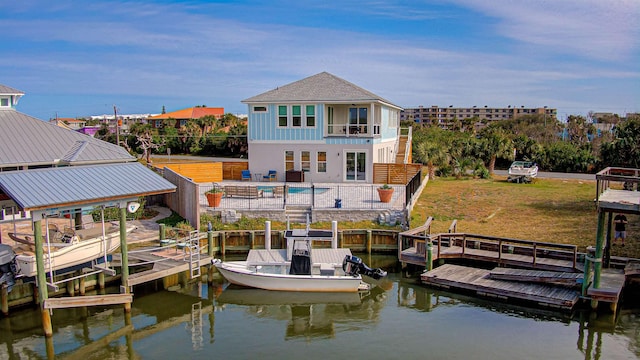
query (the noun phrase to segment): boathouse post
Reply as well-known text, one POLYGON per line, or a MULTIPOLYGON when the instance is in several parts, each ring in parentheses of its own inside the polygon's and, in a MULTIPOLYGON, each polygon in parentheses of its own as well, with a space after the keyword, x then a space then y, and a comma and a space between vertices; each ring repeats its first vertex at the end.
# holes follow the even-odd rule
POLYGON ((433 247, 431 241, 429 237, 427 237, 425 241, 426 245, 426 251, 427 255, 426 260, 426 265, 427 271, 431 271, 433 268, 433 247))
MULTIPOLYGON (((126 203, 122 203, 120 206, 120 214, 119 225, 120 231, 121 253, 121 293, 129 293, 128 278, 129 274, 128 261, 128 248, 127 244, 126 223, 126 203)), ((131 310, 131 303, 127 302, 124 306, 125 313, 129 313, 131 310)))
POLYGON ((596 246, 594 264, 594 271, 593 288, 596 289, 600 287, 600 281, 602 269, 602 260, 604 239, 605 219, 605 212, 599 209, 598 212, 598 217, 596 241, 596 246))
POLYGON ((338 247, 338 222, 335 220, 331 221, 332 235, 331 245, 332 249, 337 249, 338 247))
POLYGON ((212 230, 208 230, 207 233, 207 253, 209 257, 213 257, 214 250, 213 237, 213 232, 212 230))
POLYGON ((271 221, 267 221, 269 220, 265 221, 265 250, 271 250, 271 221))
POLYGON ((46 275, 44 265, 44 254, 42 230, 42 224, 41 220, 36 220, 34 223, 34 236, 36 257, 37 277, 39 299, 43 328, 45 337, 52 337, 53 334, 50 314, 48 310, 44 308, 45 301, 48 297, 48 290, 46 282, 46 275))

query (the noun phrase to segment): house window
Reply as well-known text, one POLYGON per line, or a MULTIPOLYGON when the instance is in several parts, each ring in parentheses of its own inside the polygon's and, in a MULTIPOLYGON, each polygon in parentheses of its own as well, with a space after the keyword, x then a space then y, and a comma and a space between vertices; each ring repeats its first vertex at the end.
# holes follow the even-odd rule
POLYGON ((308 151, 302 151, 301 154, 301 170, 309 172, 311 169, 311 165, 310 152, 308 151))
POLYGON ((366 152, 346 152, 345 174, 346 174, 345 181, 366 181, 366 152))
POLYGON ((265 112, 267 111, 267 107, 265 106, 254 106, 253 108, 253 112, 265 112))
POLYGON ((9 107, 9 98, 0 98, 0 107, 9 107))
POLYGON ((327 171, 327 160, 326 152, 317 152, 317 172, 320 173, 326 173, 327 171))
POLYGON ((285 105, 279 105, 278 108, 278 126, 282 127, 286 127, 288 124, 287 106, 285 105))
POLYGON ((295 127, 301 127, 302 123, 301 110, 301 106, 299 105, 293 105, 292 108, 292 126, 295 127))
POLYGON ((294 152, 292 151, 285 151, 285 171, 294 170, 294 152))
POLYGON ((306 105, 306 126, 309 127, 315 127, 315 106, 313 105, 306 105))
POLYGON ((157 128, 161 128, 162 126, 162 120, 155 120, 155 127, 157 128))
POLYGON ((368 108, 363 107, 361 108, 349 108, 349 134, 365 134, 369 131, 367 130, 368 118, 368 108))
POLYGON ((182 127, 185 127, 187 123, 187 120, 183 119, 181 120, 180 121, 180 125, 178 126, 182 127))

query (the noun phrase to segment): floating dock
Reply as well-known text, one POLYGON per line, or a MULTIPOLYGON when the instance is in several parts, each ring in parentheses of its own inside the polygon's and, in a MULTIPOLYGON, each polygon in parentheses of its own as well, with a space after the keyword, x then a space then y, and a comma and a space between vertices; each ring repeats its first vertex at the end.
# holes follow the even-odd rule
POLYGON ((426 284, 446 289, 470 291, 479 296, 503 299, 512 301, 514 300, 533 303, 543 306, 557 308, 570 311, 580 299, 579 290, 570 287, 556 286, 545 284, 516 281, 499 280, 491 278, 491 270, 468 267, 450 264, 446 264, 421 275, 421 281, 426 284))

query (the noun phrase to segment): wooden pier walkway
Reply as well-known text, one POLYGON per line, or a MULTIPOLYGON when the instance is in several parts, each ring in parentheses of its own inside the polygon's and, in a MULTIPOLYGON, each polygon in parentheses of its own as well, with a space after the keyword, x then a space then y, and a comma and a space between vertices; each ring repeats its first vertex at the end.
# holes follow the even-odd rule
POLYGON ((421 275, 421 281, 425 284, 448 289, 471 291, 479 296, 495 298, 506 300, 517 300, 565 310, 571 310, 580 298, 579 290, 569 287, 544 284, 492 279, 490 270, 462 266, 450 264, 446 264, 421 275))

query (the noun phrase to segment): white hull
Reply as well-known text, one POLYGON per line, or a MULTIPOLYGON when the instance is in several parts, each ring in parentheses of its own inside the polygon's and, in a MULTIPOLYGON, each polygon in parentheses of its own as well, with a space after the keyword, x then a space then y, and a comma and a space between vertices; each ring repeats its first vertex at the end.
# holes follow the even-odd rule
POLYGON ((230 283, 243 286, 268 290, 283 291, 310 292, 357 292, 360 288, 362 281, 361 276, 343 276, 311 275, 296 275, 268 273, 249 270, 244 262, 233 262, 215 263, 216 267, 220 272, 230 283))
MULTIPOLYGON (((86 263, 101 257, 105 254, 105 244, 107 254, 112 253, 120 247, 120 233, 118 231, 106 234, 104 243, 101 236, 96 238, 92 238, 85 240, 81 240, 73 244, 62 247, 52 247, 50 254, 52 260, 48 261, 49 253, 45 243, 44 254, 44 267, 46 272, 59 270, 86 263)), ((35 256, 34 254, 21 253, 16 256, 17 265, 20 270, 20 275, 28 277, 37 276, 37 268, 35 256)), ((129 233, 136 228, 133 226, 127 226, 126 232, 129 233)))

